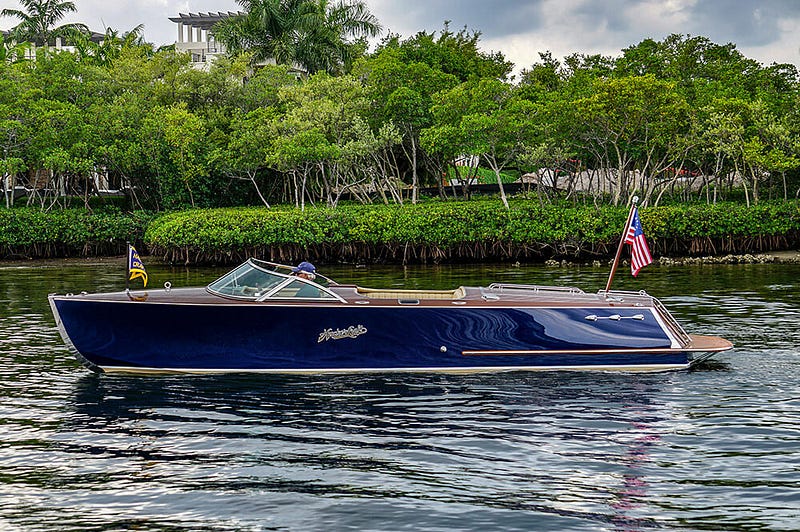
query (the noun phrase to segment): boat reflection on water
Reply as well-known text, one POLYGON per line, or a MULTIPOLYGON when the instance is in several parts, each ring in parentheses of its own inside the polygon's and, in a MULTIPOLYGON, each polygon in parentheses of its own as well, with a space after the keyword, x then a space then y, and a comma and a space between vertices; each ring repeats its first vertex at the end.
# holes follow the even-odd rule
POLYGON ((635 517, 635 512, 642 508, 647 508, 649 483, 647 477, 647 470, 652 460, 650 454, 651 448, 658 446, 662 440, 661 434, 656 430, 652 424, 655 420, 650 419, 649 412, 638 405, 630 405, 631 415, 630 428, 624 434, 629 441, 625 452, 620 458, 620 463, 628 469, 622 473, 620 485, 617 490, 613 490, 615 496, 610 505, 613 515, 612 520, 619 531, 628 532, 640 530, 644 527, 649 528, 657 527, 658 523, 651 518, 635 517))
MULTIPOLYGON (((522 373, 457 376, 450 375, 246 376, 167 377, 156 379, 86 375, 75 389, 74 413, 60 438, 81 435, 72 453, 125 460, 126 489, 164 487, 162 497, 175 498, 165 486, 174 485, 209 496, 226 494, 234 500, 216 505, 215 515, 238 512, 258 520, 272 502, 281 504, 286 493, 313 498, 314 519, 344 526, 347 517, 334 504, 390 505, 380 507, 387 522, 401 522, 425 508, 432 514, 416 518, 421 526, 445 526, 453 516, 436 514, 437 502, 457 503, 475 514, 520 509, 519 517, 538 515, 540 525, 570 528, 577 523, 602 522, 626 531, 656 526, 648 492, 648 469, 655 467, 648 456, 670 429, 673 412, 656 398, 669 383, 670 374, 624 374, 522 373)), ((307 516, 300 514, 269 517, 279 526, 302 527, 307 516)), ((212 510, 198 508, 181 499, 173 502, 200 520, 212 510)), ((146 515, 149 507, 138 505, 135 510, 146 515)))

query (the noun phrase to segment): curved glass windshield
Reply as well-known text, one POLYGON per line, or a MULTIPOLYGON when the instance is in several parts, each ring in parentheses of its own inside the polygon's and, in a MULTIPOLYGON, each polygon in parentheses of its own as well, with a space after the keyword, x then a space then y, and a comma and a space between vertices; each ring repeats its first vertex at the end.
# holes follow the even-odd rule
POLYGON ((334 296, 321 288, 300 280, 294 280, 281 288, 277 291, 269 296, 271 298, 310 298, 317 299, 321 298, 333 300, 334 296))
POLYGON ((298 298, 309 299, 338 299, 322 287, 337 284, 322 275, 317 274, 313 282, 304 280, 293 276, 292 267, 251 259, 217 280, 209 284, 207 288, 210 292, 225 296, 248 299, 298 298))
MULTIPOLYGON (((268 271, 272 271, 289 276, 293 275, 293 267, 250 258, 249 261, 258 267, 268 271)), ((315 273, 314 283, 326 287, 333 285, 337 285, 338 283, 318 273, 315 273)))
POLYGON ((212 283, 208 285, 208 290, 223 295, 256 299, 265 294, 282 282, 286 280, 286 276, 276 274, 256 267, 248 261, 212 283))

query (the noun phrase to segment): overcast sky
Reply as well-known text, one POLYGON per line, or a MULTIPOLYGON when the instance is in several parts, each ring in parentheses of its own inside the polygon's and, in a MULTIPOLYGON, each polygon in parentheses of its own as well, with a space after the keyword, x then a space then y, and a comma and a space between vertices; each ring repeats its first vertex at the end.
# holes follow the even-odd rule
MULTIPOLYGON (((452 29, 457 30, 465 26, 482 33, 481 45, 488 51, 500 51, 520 69, 528 67, 539 59, 539 52, 550 50, 559 59, 573 52, 618 56, 622 49, 649 37, 659 40, 672 33, 678 33, 704 36, 719 44, 733 42, 742 53, 767 65, 773 62, 800 64, 800 0, 457 0, 367 0, 368 5, 385 30, 408 37, 421 30, 434 31, 441 29, 445 20, 450 20, 452 29)), ((158 45, 173 43, 177 37, 177 26, 167 19, 179 13, 238 10, 239 5, 233 0, 73 0, 79 10, 64 22, 83 22, 93 30, 101 32, 109 26, 124 32, 141 23, 145 25, 145 39, 158 45)), ((15 24, 14 19, 0 18, 0 28, 7 29, 15 24)), ((0 6, 18 8, 19 4, 12 0, 0 0, 0 6)))

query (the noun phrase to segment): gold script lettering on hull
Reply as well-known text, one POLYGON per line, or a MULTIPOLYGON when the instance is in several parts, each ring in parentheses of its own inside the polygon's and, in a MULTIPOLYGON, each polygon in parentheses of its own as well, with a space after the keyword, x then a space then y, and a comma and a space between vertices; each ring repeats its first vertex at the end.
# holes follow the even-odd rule
POLYGON ((318 343, 330 340, 338 340, 346 338, 356 338, 361 335, 367 333, 367 328, 360 324, 356 326, 351 326, 345 329, 337 329, 327 328, 320 333, 318 339, 318 343))

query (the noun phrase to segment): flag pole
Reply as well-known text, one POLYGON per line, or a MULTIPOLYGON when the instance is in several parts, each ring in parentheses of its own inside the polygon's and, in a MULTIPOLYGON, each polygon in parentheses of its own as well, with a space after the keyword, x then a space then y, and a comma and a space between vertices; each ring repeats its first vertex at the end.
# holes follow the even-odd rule
POLYGON ((631 204, 631 208, 621 236, 617 251, 614 259, 605 290, 606 295, 609 291, 619 262, 620 255, 623 248, 625 239, 628 232, 636 205, 639 199, 638 196, 633 196, 631 204))
POLYGON ((131 247, 130 242, 126 242, 127 247, 126 260, 126 292, 130 292, 130 266, 131 262, 130 258, 131 254, 131 247))

